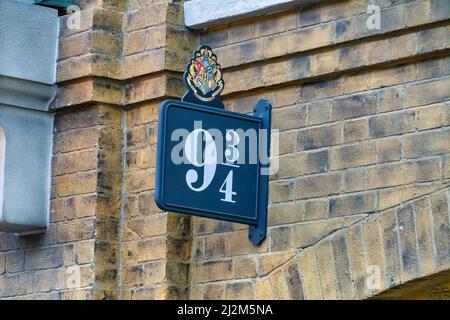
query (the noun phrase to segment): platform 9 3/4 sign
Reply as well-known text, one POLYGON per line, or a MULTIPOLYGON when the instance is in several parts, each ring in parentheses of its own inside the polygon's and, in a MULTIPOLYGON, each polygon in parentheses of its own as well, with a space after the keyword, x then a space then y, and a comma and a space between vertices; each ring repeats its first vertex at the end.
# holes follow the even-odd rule
POLYGON ((264 101, 257 106, 260 112, 253 115, 244 115, 216 108, 197 105, 181 101, 167 100, 160 106, 158 133, 158 151, 155 200, 158 206, 164 210, 248 224, 256 231, 251 233, 251 240, 255 243, 262 241, 265 235, 267 208, 267 194, 268 172, 263 171, 268 168, 268 158, 270 118, 262 116, 270 114, 270 105, 264 101))
POLYGON ((261 100, 255 107, 253 115, 246 115, 224 110, 220 94, 224 90, 225 83, 222 77, 222 70, 216 56, 208 46, 201 46, 193 55, 186 67, 184 79, 187 90, 181 101, 169 99, 161 104, 159 112, 156 180, 155 195, 156 204, 163 210, 247 224, 249 225, 249 238, 255 244, 260 244, 266 237, 268 192, 271 106, 267 100, 261 100))

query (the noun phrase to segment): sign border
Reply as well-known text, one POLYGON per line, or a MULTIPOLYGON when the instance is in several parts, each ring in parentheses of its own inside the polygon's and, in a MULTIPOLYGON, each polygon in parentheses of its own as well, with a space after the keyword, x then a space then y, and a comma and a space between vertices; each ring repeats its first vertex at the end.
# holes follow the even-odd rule
MULTIPOLYGON (((155 203, 163 210, 185 214, 218 219, 233 222, 246 224, 255 226, 259 224, 260 217, 261 177, 260 173, 261 169, 260 158, 260 154, 258 154, 257 171, 258 172, 256 188, 255 192, 258 194, 255 204, 256 209, 255 211, 256 215, 252 218, 247 218, 230 214, 226 215, 218 211, 204 210, 198 208, 174 205, 166 202, 164 199, 164 165, 166 158, 165 150, 162 143, 157 143, 157 150, 156 182, 155 189, 155 203)), ((161 105, 159 110, 158 129, 158 142, 165 142, 167 138, 166 135, 166 116, 169 108, 173 105, 184 107, 188 109, 215 114, 224 115, 235 118, 256 122, 259 124, 259 130, 263 129, 263 119, 257 116, 242 114, 208 106, 201 106, 184 101, 171 99, 164 101, 161 105)), ((258 151, 260 148, 260 142, 258 139, 258 151)))

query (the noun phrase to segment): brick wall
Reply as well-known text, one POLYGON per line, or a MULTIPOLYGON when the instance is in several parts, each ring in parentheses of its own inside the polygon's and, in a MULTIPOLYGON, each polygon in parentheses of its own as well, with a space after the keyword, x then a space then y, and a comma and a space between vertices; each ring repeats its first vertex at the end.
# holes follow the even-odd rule
POLYGON ((226 84, 224 101, 228 109, 248 114, 258 99, 267 98, 274 104, 272 127, 280 130, 279 172, 270 181, 269 231, 267 240, 258 248, 247 242, 247 228, 241 225, 194 218, 190 297, 204 299, 254 298, 297 299, 362 299, 405 282, 450 268, 449 198, 448 159, 450 135, 449 125, 450 103, 448 2, 440 1, 370 1, 381 5, 381 30, 370 30, 366 27, 367 1, 352 0, 328 2, 308 8, 218 27, 201 33, 201 43, 212 45, 222 65, 226 84), (380 271, 379 287, 369 287, 365 284, 373 278, 373 270, 380 271))
MULTIPOLYGON (((369 1, 381 6, 381 29, 367 29, 367 0, 326 1, 314 6, 214 27, 203 31, 187 31, 183 24, 182 1, 156 0, 81 1, 81 28, 73 31, 66 26, 67 17, 61 18, 58 70, 59 92, 52 106, 56 113, 54 141, 51 228, 44 234, 24 237, 0 233, 0 298, 99 299, 173 299, 177 298, 222 299, 282 298, 291 299, 362 299, 416 279, 430 279, 450 268, 449 192, 450 164, 450 114, 449 5, 445 0, 369 1), (200 43, 213 47, 224 70, 226 85, 223 96, 226 109, 248 114, 259 99, 268 98, 274 105, 272 127, 280 130, 280 169, 270 182, 269 227, 267 240, 258 248, 249 243, 247 226, 163 212, 153 202, 158 107, 162 100, 183 95, 182 74, 187 60, 200 43), (378 287, 366 285, 380 279, 378 287)), ((404 296, 418 296, 410 288, 404 296)))

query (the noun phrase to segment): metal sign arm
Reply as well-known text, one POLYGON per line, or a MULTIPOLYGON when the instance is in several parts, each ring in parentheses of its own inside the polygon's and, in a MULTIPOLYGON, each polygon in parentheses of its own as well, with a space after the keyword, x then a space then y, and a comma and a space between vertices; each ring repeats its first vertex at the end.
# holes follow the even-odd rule
POLYGON ((267 134, 264 136, 267 140, 265 144, 260 140, 260 171, 259 190, 258 213, 257 225, 249 225, 249 239, 254 245, 258 245, 262 243, 266 237, 267 229, 268 202, 269 182, 269 169, 270 163, 268 160, 270 156, 270 144, 271 122, 271 113, 272 107, 268 100, 260 100, 255 106, 253 115, 262 119, 262 129, 267 129, 267 134), (267 161, 261 161, 263 154, 267 155, 267 161), (263 150, 261 149, 266 146, 267 150, 263 150))

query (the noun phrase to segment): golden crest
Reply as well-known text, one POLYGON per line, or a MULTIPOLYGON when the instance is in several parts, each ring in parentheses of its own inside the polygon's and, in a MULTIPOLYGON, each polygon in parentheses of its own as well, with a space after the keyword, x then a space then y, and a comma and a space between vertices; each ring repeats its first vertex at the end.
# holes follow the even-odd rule
POLYGON ((203 46, 198 50, 196 51, 193 58, 188 65, 185 75, 185 79, 190 88, 194 92, 195 97, 203 101, 213 101, 217 95, 221 93, 224 88, 224 82, 222 78, 222 71, 220 66, 217 62, 217 57, 208 46, 203 46))

